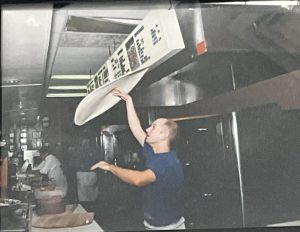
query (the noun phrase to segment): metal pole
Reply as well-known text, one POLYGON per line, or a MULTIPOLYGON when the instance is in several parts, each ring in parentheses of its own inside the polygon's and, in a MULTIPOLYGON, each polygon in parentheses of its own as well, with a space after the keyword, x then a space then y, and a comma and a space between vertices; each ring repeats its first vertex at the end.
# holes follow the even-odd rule
MULTIPOLYGON (((242 216, 243 227, 245 227, 245 215, 244 202, 244 198, 243 183, 241 167, 240 154, 239 144, 238 129, 237 121, 236 112, 232 112, 232 132, 234 141, 234 145, 237 159, 238 168, 239 176, 240 194, 241 198, 242 216)), ((231 69, 231 73, 233 85, 233 89, 235 90, 236 89, 234 73, 233 69, 233 65, 232 64, 230 65, 231 69)))

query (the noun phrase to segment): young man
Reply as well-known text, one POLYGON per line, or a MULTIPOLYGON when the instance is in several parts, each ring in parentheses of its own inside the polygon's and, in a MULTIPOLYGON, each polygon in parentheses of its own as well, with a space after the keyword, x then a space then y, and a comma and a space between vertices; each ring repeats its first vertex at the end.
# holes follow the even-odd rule
POLYGON ((154 121, 149 128, 144 131, 141 126, 140 121, 136 113, 132 99, 129 95, 118 89, 114 89, 112 93, 126 102, 127 116, 129 126, 134 136, 143 148, 143 152, 146 158, 146 170, 140 171, 126 169, 109 164, 103 161, 97 163, 91 167, 91 170, 98 168, 109 171, 125 182, 135 186, 142 186, 143 190, 144 216, 144 227, 149 230, 178 229, 185 229, 183 214, 183 206, 181 196, 182 187, 184 178, 181 164, 176 155, 176 152, 170 149, 171 142, 176 137, 177 129, 177 125, 174 121, 163 118, 160 118, 154 121))

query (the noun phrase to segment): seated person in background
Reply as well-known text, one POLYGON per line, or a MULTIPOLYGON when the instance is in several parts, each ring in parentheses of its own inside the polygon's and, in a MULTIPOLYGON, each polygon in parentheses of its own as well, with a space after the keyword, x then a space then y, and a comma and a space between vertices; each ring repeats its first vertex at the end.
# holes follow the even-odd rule
POLYGON ((62 197, 65 197, 67 192, 67 181, 65 176, 61 167, 61 163, 54 155, 50 154, 49 149, 46 147, 42 147, 39 151, 41 157, 43 161, 37 166, 32 169, 35 170, 39 170, 41 174, 43 174, 47 175, 50 181, 54 184, 55 188, 55 190, 60 190, 62 193, 62 197))

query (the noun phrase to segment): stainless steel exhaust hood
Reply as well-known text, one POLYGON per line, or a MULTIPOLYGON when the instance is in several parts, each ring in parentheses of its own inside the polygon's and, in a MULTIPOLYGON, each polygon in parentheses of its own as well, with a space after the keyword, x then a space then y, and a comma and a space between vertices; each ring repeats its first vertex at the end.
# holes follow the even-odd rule
POLYGON ((273 6, 235 6, 213 5, 207 4, 197 8, 178 5, 176 11, 184 38, 186 49, 170 59, 145 76, 142 83, 137 87, 134 93, 137 106, 144 107, 169 106, 179 106, 196 101, 206 99, 232 90, 232 71, 230 67, 235 66, 237 88, 242 87, 299 69, 300 53, 300 44, 299 40, 300 30, 298 23, 300 19, 300 6, 289 7, 273 6), (195 43, 196 35, 195 27, 196 17, 202 17, 206 49, 205 54, 197 55, 195 43), (195 11, 201 11, 201 14, 195 14, 195 11))

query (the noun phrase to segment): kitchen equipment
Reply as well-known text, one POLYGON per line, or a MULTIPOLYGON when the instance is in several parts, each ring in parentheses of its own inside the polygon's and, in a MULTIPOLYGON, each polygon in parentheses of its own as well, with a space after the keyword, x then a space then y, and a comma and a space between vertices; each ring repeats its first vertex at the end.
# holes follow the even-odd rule
POLYGON ((19 205, 21 202, 20 200, 4 198, 1 198, 0 201, 0 210, 1 216, 5 215, 9 215, 13 213, 19 206, 19 205))
POLYGON ((35 197, 37 205, 36 206, 36 211, 37 215, 52 214, 56 214, 65 212, 65 206, 61 191, 53 189, 42 188, 35 190, 35 197))
POLYGON ((22 202, 20 200, 12 199, 4 198, 0 198, 0 207, 5 207, 19 204, 22 202))
POLYGON ((37 203, 36 212, 38 215, 51 214, 63 213, 65 211, 65 207, 64 202, 61 196, 53 196, 51 197, 50 197, 42 199, 37 199, 37 203))
POLYGON ((31 208, 28 203, 19 203, 20 201, 13 199, 1 199, 1 216, 0 231, 11 232, 16 232, 14 231, 22 232, 26 232, 30 231, 31 225, 31 208))

